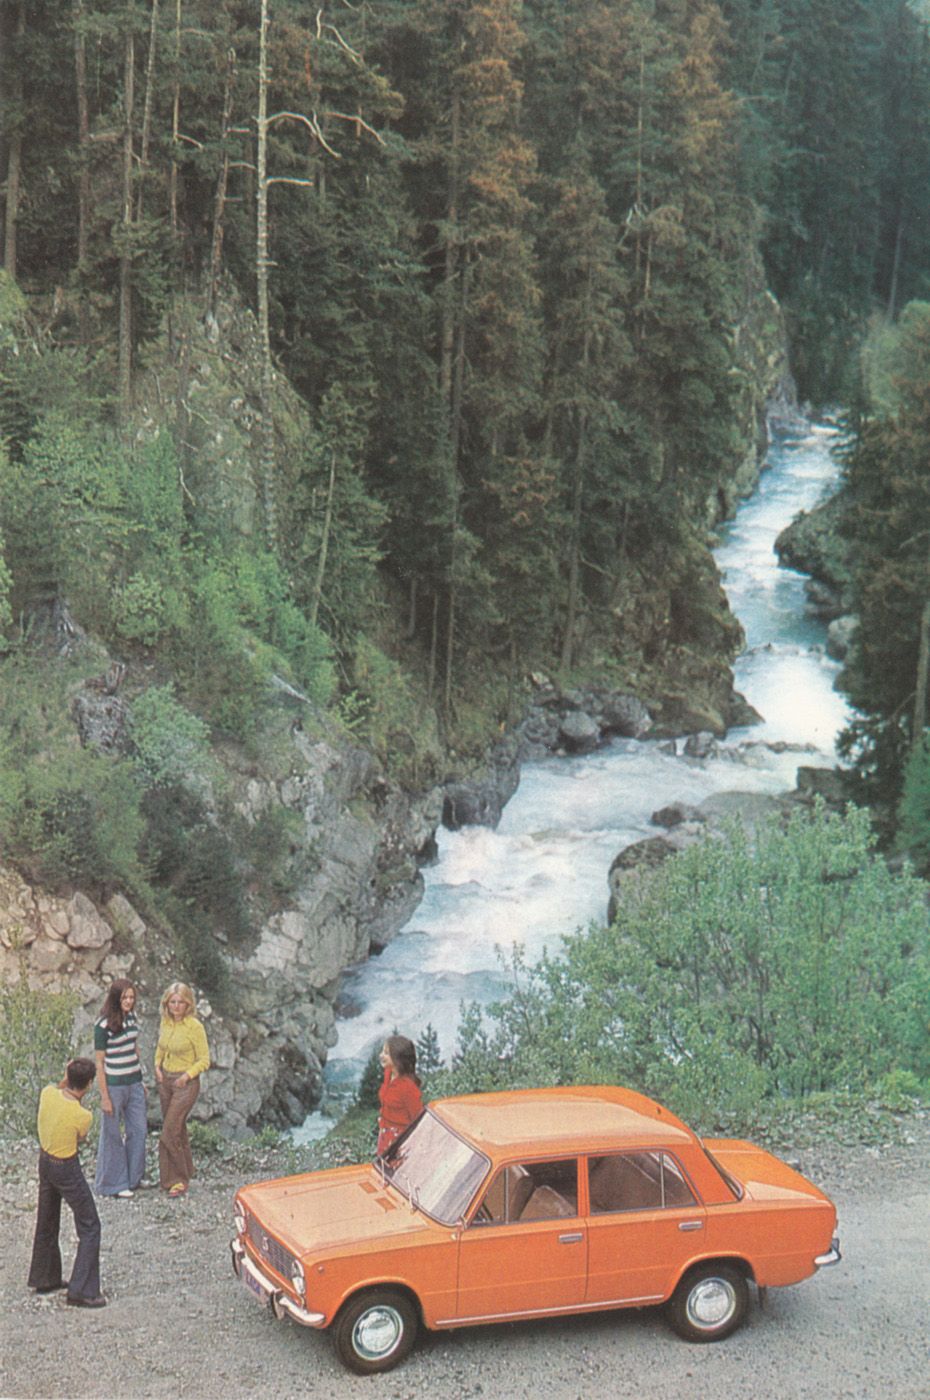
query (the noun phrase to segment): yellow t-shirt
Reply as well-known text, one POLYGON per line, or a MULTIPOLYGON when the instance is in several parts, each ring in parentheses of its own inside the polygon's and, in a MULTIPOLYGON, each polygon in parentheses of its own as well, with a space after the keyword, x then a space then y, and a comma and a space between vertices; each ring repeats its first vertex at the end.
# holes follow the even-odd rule
POLYGON ((37 1127, 40 1146, 51 1156, 63 1159, 75 1156, 79 1144, 86 1136, 92 1121, 92 1113, 77 1101, 66 1096, 57 1085, 48 1085, 41 1092, 39 1105, 37 1127))
POLYGON ((210 1067, 210 1057, 206 1035, 202 1023, 195 1017, 190 1015, 179 1021, 163 1019, 160 1024, 160 1032, 155 1054, 155 1065, 171 1073, 186 1072, 190 1078, 194 1078, 210 1067))

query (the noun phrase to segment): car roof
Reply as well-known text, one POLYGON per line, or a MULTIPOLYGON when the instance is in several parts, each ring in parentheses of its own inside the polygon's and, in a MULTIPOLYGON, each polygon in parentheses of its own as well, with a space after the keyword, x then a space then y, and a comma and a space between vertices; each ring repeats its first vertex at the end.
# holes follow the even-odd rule
POLYGON ((580 1086, 506 1091, 453 1097, 436 1101, 429 1107, 451 1128, 492 1156, 500 1155, 613 1150, 635 1147, 674 1147, 695 1142, 695 1134, 674 1115, 653 1100, 632 1090, 611 1086, 580 1086))

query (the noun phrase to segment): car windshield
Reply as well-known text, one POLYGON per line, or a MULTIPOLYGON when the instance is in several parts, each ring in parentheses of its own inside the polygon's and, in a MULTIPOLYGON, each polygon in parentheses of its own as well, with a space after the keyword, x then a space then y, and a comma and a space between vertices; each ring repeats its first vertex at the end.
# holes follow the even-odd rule
POLYGON ((378 1161, 377 1165, 387 1179, 417 1207, 442 1224, 454 1224, 463 1217, 489 1167, 489 1160, 459 1137, 428 1110, 378 1161))

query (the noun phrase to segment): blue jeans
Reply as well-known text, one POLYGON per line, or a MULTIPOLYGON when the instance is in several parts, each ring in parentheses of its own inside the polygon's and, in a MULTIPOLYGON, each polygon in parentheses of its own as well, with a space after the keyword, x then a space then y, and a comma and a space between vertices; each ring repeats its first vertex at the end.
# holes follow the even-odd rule
POLYGON ((129 1085, 107 1086, 113 1109, 111 1114, 101 1113, 101 1121, 94 1189, 99 1196, 110 1196, 127 1189, 136 1189, 144 1175, 147 1116, 144 1088, 141 1082, 129 1085))
POLYGON ((68 1287, 68 1297, 91 1299, 100 1295, 99 1253, 101 1232, 99 1216, 90 1190, 84 1177, 77 1155, 66 1159, 57 1158, 41 1150, 39 1156, 39 1188, 37 1218, 28 1282, 29 1288, 54 1289, 63 1285, 62 1262, 59 1242, 61 1203, 64 1198, 72 1211, 78 1238, 78 1246, 68 1287))

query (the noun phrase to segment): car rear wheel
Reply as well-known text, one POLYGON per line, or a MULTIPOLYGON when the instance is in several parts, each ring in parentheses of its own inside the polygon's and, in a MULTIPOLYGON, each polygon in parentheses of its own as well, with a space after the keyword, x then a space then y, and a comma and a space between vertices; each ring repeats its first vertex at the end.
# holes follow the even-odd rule
POLYGON ((374 1289, 361 1294, 347 1303, 339 1315, 333 1329, 333 1341, 338 1356, 345 1366, 359 1374, 370 1374, 389 1370, 406 1358, 415 1342, 418 1324, 417 1310, 409 1298, 401 1292, 385 1289, 374 1289))
POLYGON ((674 1293, 669 1306, 670 1319, 676 1331, 685 1339, 696 1342, 708 1342, 722 1339, 737 1329, 745 1318, 749 1302, 749 1289, 744 1275, 734 1266, 721 1263, 698 1266, 686 1275, 674 1293))

